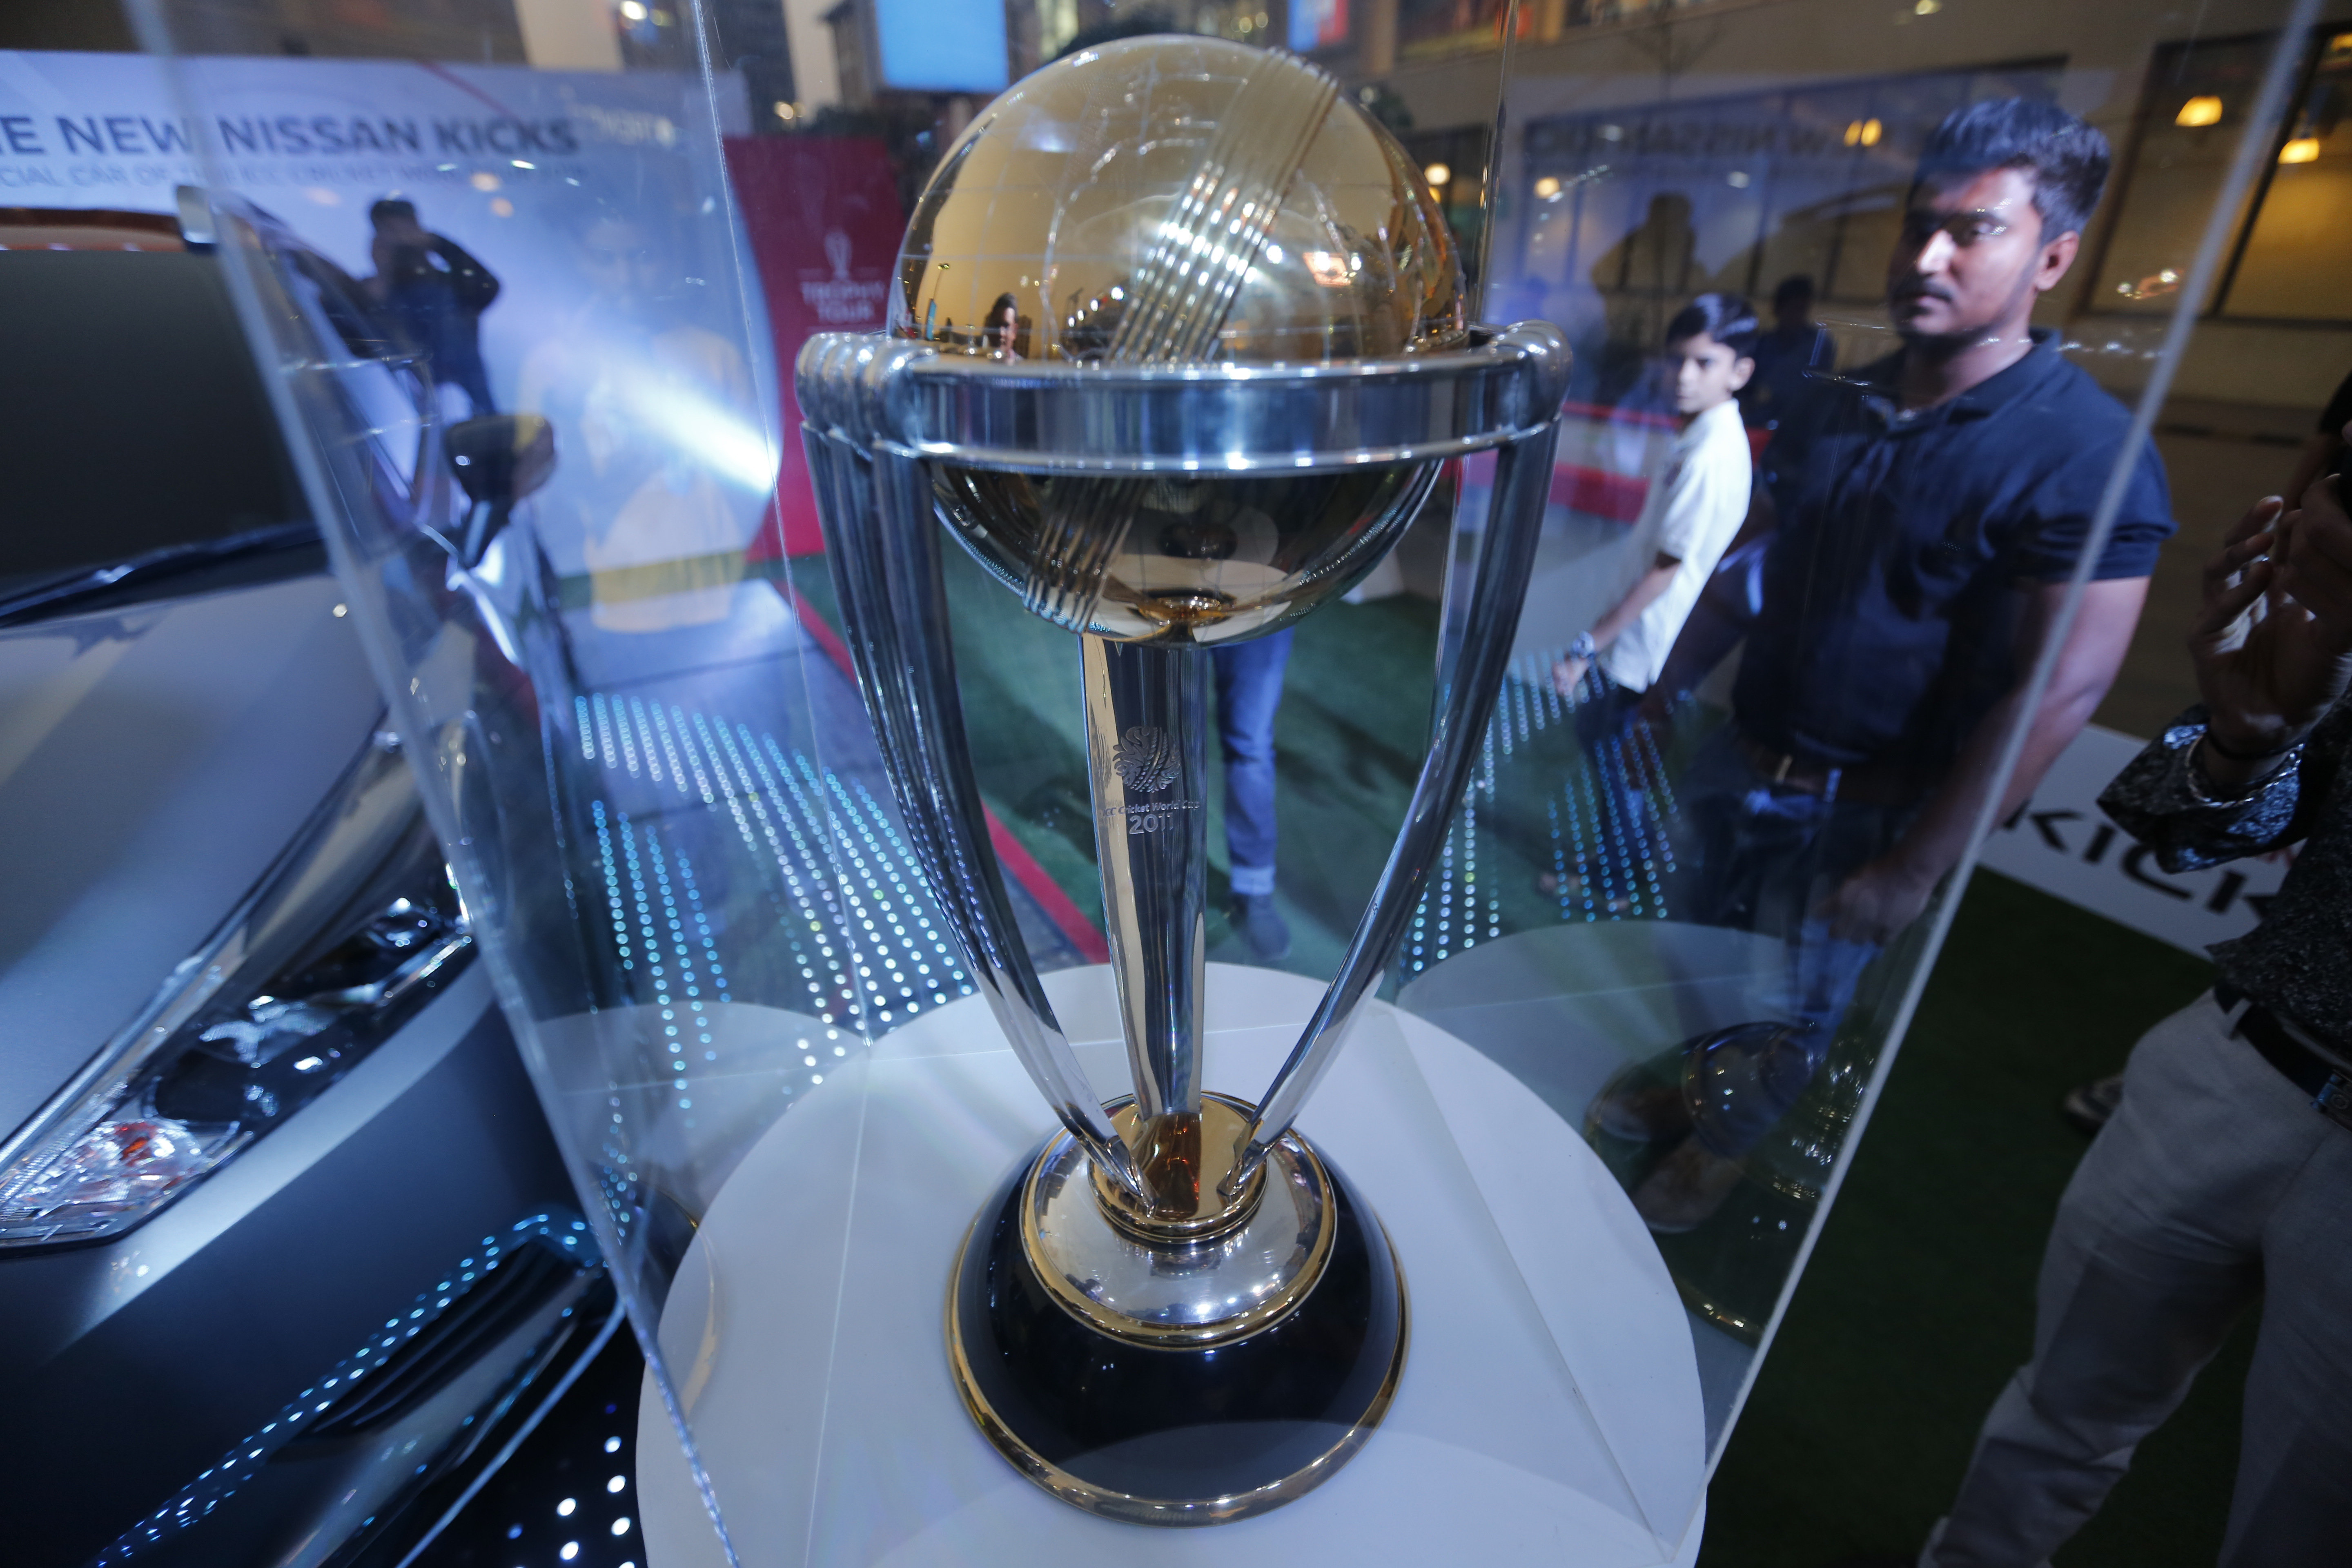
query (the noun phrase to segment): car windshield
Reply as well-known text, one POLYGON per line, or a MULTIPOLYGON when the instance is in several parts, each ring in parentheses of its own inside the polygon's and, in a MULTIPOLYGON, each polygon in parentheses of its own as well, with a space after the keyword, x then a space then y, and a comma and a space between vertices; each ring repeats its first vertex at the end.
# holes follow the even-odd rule
POLYGON ((309 516, 215 256, 194 252, 6 248, 0 256, 0 422, 10 455, 0 489, 0 601, 164 552, 203 549, 305 521, 309 516))

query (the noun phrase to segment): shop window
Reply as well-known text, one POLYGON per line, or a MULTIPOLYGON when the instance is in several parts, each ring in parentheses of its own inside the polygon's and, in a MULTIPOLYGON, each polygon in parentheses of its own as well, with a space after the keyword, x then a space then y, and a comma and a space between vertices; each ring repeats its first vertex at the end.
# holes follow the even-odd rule
POLYGON ((1546 118, 1527 127, 1521 199, 1529 203, 1515 281, 1525 309, 1566 322, 1589 321, 1596 305, 1608 315, 1613 335, 1647 342, 1671 311, 1700 289, 1725 289, 1762 298, 1789 275, 1811 276, 1824 302, 1869 309, 1883 302, 1885 263, 1916 155, 1934 127, 1950 111, 1976 100, 2011 96, 2055 100, 2062 62, 2030 63, 1926 73, 1814 89, 1546 118))
POLYGON ((2345 217, 2352 209, 2352 30, 2321 39, 2272 167, 2266 185, 2225 285, 2221 313, 2228 316, 2352 321, 2352 291, 2346 288, 2345 217))
POLYGON ((1495 47, 1500 40, 1499 29, 1506 6, 1502 0, 1398 0, 1396 27, 1399 53, 1409 58, 1420 58, 1467 49, 1495 47))
POLYGON ((1487 195, 1486 178, 1491 133, 1487 126, 1478 125, 1434 131, 1398 130, 1399 138, 1427 181, 1431 194, 1455 238, 1466 270, 1474 281, 1480 278, 1487 195))
MULTIPOLYGON (((2117 183, 2117 214, 2086 304, 2095 310, 2162 315, 2173 309, 2206 219, 2218 197, 2276 37, 2270 36, 2166 46, 2157 50, 2132 152, 2117 183)), ((2352 32, 2337 31, 2316 37, 2291 111, 2239 230, 2229 264, 2204 309, 2226 319, 2352 321, 2352 293, 2344 289, 2343 216, 2352 205, 2352 32)))

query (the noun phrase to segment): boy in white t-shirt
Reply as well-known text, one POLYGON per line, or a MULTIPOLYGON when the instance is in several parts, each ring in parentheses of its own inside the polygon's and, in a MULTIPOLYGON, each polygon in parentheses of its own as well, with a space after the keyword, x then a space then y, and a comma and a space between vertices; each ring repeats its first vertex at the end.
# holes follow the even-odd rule
POLYGON ((1675 317, 1666 328, 1664 367, 1683 426, 1662 469, 1654 477, 1634 531, 1651 563, 1620 601, 1572 643, 1552 673, 1560 694, 1576 701, 1579 736, 1603 782, 1615 821, 1601 824, 1604 839, 1615 838, 1637 857, 1646 854, 1647 825, 1643 795, 1628 768, 1627 731, 1637 703, 1660 673, 1686 617, 1748 512, 1753 458, 1735 395, 1752 375, 1759 322, 1746 301, 1733 294, 1702 293, 1675 317))

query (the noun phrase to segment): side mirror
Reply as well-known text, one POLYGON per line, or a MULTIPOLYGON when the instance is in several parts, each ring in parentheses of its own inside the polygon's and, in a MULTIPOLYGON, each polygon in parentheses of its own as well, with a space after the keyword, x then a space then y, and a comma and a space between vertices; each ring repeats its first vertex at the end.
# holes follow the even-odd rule
POLYGON ((178 223, 184 246, 191 251, 211 250, 216 243, 215 226, 208 197, 203 187, 180 184, 174 191, 178 223))
POLYGON ((518 414, 480 416, 451 426, 445 437, 445 451, 458 483, 476 508, 488 508, 484 514, 470 521, 463 541, 460 563, 469 570, 478 565, 490 541, 506 523, 514 504, 543 486, 555 467, 556 455, 552 424, 539 415, 518 414))
POLYGON ((543 416, 529 414, 480 416, 454 425, 446 433, 445 448, 458 483, 474 502, 509 506, 542 487, 553 469, 556 457, 552 424, 543 416))

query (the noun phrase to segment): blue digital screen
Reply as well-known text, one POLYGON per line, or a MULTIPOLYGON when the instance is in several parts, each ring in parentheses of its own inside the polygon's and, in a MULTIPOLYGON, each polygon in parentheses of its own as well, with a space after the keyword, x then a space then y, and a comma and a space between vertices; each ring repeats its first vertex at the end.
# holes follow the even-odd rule
POLYGON ((1319 48, 1346 42, 1349 32, 1348 0, 1291 0, 1288 16, 1288 46, 1293 52, 1305 53, 1319 48))
POLYGON ((875 26, 879 47, 881 85, 907 90, 996 93, 1009 85, 1005 15, 1002 5, 969 0, 875 0, 875 26))

